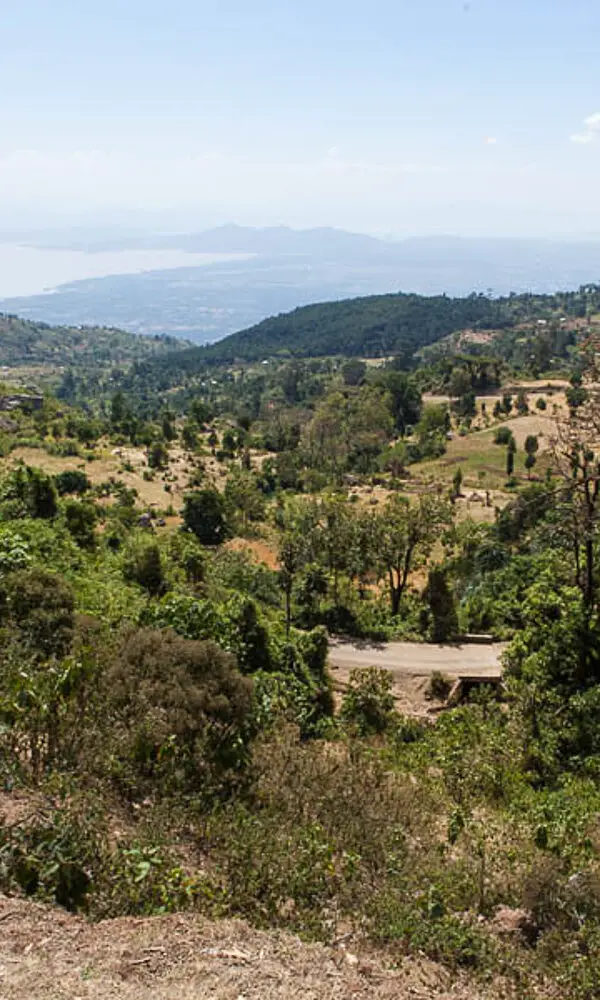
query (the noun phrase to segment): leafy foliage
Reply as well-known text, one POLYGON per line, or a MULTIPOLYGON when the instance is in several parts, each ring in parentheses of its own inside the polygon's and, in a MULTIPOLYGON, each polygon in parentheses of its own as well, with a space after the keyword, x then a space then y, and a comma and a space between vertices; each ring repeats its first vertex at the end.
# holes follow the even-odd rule
POLYGON ((229 529, 226 518, 225 502, 222 497, 216 490, 207 488, 190 494, 186 497, 183 515, 185 525, 203 545, 217 545, 225 541, 229 533, 229 529))

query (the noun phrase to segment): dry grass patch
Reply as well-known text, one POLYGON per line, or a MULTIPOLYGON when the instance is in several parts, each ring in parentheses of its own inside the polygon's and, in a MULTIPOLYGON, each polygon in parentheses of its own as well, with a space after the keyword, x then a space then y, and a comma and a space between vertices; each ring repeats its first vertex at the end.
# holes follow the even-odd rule
POLYGON ((62 456, 50 455, 45 450, 26 447, 17 448, 2 462, 5 470, 21 462, 41 469, 52 476, 66 470, 82 469, 94 486, 113 478, 125 483, 127 487, 136 489, 142 506, 165 508, 172 504, 176 511, 181 509, 190 478, 191 465, 186 454, 179 448, 171 448, 168 474, 176 481, 169 481, 170 491, 165 490, 166 483, 162 478, 162 473, 155 470, 153 480, 144 479, 144 472, 148 470, 145 449, 129 447, 107 447, 97 450, 97 457, 91 462, 77 456, 62 456))
POLYGON ((507 995, 489 984, 482 990, 468 982, 466 976, 452 974, 435 963, 422 959, 404 960, 394 968, 384 953, 356 951, 341 941, 336 948, 305 943, 291 934, 256 931, 240 920, 212 922, 198 917, 170 916, 140 919, 124 918, 93 925, 55 908, 0 896, 2 936, 0 943, 0 992, 5 1000, 159 1000, 324 1000, 493 1000, 507 995))

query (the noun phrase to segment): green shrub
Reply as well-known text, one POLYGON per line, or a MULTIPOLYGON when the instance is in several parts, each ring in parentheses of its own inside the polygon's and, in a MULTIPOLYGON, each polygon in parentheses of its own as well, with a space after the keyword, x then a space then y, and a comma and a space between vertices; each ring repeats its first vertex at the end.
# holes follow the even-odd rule
POLYGON ((431 700, 445 701, 449 695, 452 685, 452 680, 439 671, 434 671, 431 676, 426 689, 426 697, 431 700))
POLYGON ((240 675, 233 658, 212 643, 186 640, 171 632, 152 629, 132 629, 126 633, 105 673, 103 685, 108 727, 104 739, 112 773, 124 790, 133 795, 158 787, 172 791, 218 791, 223 783, 238 780, 245 757, 246 727, 252 708, 251 683, 240 675))
POLYGON ((126 581, 135 583, 142 587, 152 596, 161 596, 167 588, 162 555, 157 542, 152 538, 134 536, 129 542, 123 557, 123 574, 126 581))
POLYGON ((65 470, 54 477, 57 490, 60 496, 75 494, 82 495, 91 489, 91 482, 84 471, 76 469, 74 470, 65 470))
POLYGON ((229 534, 229 529, 226 518, 225 502, 221 494, 216 490, 208 488, 187 495, 184 502, 183 517, 186 528, 192 532, 203 545, 217 545, 225 541, 229 534))
POLYGON ((97 521, 96 507, 92 504, 77 500, 66 501, 63 508, 67 529, 80 548, 94 550, 96 543, 95 528, 97 521))
POLYGON ((505 446, 509 444, 513 438, 511 428, 505 425, 496 428, 494 435, 494 444, 505 446))
POLYGON ((399 941, 403 946, 405 951, 425 955, 431 959, 453 967, 481 967, 489 964, 493 955, 493 942, 483 929, 461 917, 444 913, 442 904, 436 899, 435 891, 430 891, 425 907, 399 904, 393 898, 388 901, 389 910, 384 917, 378 912, 378 936, 385 941, 399 941))
POLYGON ((71 585, 61 575, 36 567, 14 571, 3 580, 0 590, 1 609, 0 613, 3 621, 34 656, 62 658, 69 651, 73 639, 75 599, 71 585))
POLYGON ((361 735, 366 735, 385 732, 392 720, 394 711, 393 680, 390 672, 374 667, 356 669, 351 672, 347 689, 342 700, 341 715, 343 721, 354 726, 361 735))
POLYGON ((423 593, 423 600, 426 605, 422 619, 422 630, 429 633, 431 641, 441 643, 454 639, 458 633, 458 619, 456 601, 448 579, 448 572, 440 567, 432 567, 429 571, 426 586, 423 593))
POLYGON ((92 872, 99 871, 104 847, 101 821, 95 810, 84 812, 64 803, 60 808, 41 810, 26 822, 5 828, 0 822, 0 885, 5 892, 19 891, 43 900, 50 900, 72 912, 86 907, 88 894, 92 885, 92 872))
POLYGON ((0 501, 2 513, 2 518, 6 520, 16 518, 28 517, 52 520, 58 512, 57 494, 53 479, 40 470, 24 465, 19 465, 5 478, 0 487, 0 501))

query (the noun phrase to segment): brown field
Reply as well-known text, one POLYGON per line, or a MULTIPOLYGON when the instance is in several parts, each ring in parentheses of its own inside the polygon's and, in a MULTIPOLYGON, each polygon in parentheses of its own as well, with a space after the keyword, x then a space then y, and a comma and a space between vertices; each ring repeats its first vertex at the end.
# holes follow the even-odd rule
MULTIPOLYGON (((569 385, 569 381, 562 379, 541 379, 537 380, 526 380, 511 384, 489 394, 483 394, 476 397, 478 417, 481 413, 481 408, 484 403, 490 418, 496 402, 500 402, 504 393, 508 393, 515 397, 520 389, 525 389, 529 397, 530 407, 535 410, 536 400, 541 397, 545 398, 548 405, 547 413, 552 413, 555 404, 560 413, 567 413, 565 392, 569 385)), ((427 404, 450 404, 451 398, 446 394, 423 393, 423 401, 427 404)))
POLYGON ((143 471, 148 468, 144 450, 131 447, 98 450, 98 457, 89 462, 77 456, 67 457, 50 455, 42 449, 26 448, 17 448, 7 458, 2 460, 2 466, 6 469, 21 461, 53 475, 68 469, 81 469, 95 486, 113 477, 125 483, 127 487, 137 489, 142 505, 163 509, 172 504, 175 510, 181 509, 189 478, 190 468, 183 451, 172 448, 169 469, 171 492, 166 491, 161 472, 155 472, 155 478, 151 481, 144 480, 143 471), (125 471, 124 463, 130 464, 134 471, 125 471))

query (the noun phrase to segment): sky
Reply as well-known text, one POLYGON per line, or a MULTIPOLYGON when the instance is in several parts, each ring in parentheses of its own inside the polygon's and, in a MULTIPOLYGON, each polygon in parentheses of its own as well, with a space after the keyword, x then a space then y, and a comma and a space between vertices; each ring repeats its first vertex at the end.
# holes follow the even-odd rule
POLYGON ((15 0, 0 5, 0 228, 108 224, 190 230, 232 221, 248 225, 332 226, 394 237, 450 233, 467 236, 600 236, 600 2, 594 0, 163 0, 15 0))

